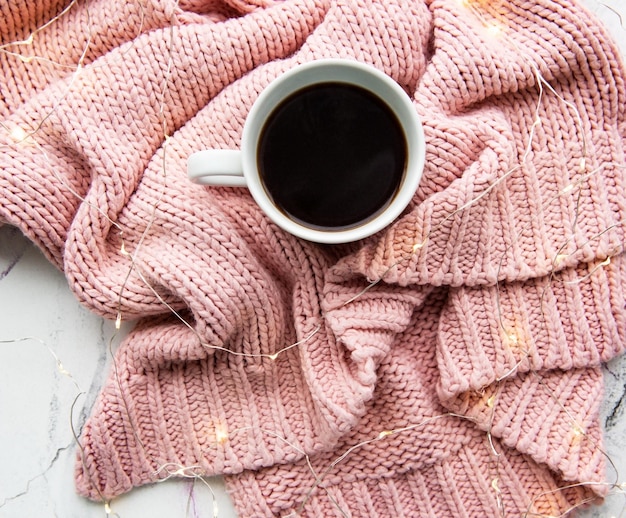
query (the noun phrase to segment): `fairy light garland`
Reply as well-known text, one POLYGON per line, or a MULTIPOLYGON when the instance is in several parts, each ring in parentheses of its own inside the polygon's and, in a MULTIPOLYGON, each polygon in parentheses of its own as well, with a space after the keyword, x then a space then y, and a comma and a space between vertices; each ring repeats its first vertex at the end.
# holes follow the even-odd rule
POLYGON ((44 23, 31 32, 28 37, 22 40, 13 41, 2 45, 0 45, 0 51, 2 51, 13 46, 31 46, 36 35, 54 24, 55 24, 71 11, 78 2, 78 0, 71 0, 70 2, 60 13, 44 23))
MULTIPOLYGON (((581 156, 578 172, 580 176, 569 183, 542 207, 542 211, 559 198, 571 195, 593 176, 598 175, 608 166, 624 167, 616 164, 603 164, 588 172, 587 148, 581 115, 573 104, 563 98, 543 77, 535 67, 538 92, 537 106, 527 145, 521 161, 472 199, 449 214, 420 241, 413 244, 409 255, 400 259, 356 295, 344 302, 343 307, 351 304, 384 279, 386 275, 403 262, 409 260, 426 246, 429 240, 447 221, 475 204, 522 167, 530 155, 535 129, 541 125, 540 106, 545 93, 555 96, 574 113, 573 117, 581 137, 581 156)), ((159 203, 167 188, 167 151, 169 139, 165 109, 167 91, 172 65, 172 46, 175 36, 174 14, 171 16, 169 54, 162 86, 159 113, 163 130, 162 163, 162 190, 152 209, 151 216, 133 253, 129 252, 123 239, 124 229, 99 208, 95 207, 118 231, 122 242, 118 253, 129 260, 129 271, 119 293, 119 309, 114 326, 119 332, 124 317, 121 309, 123 296, 130 275, 134 272, 168 310, 192 331, 194 327, 162 297, 141 272, 141 266, 136 258, 143 242, 155 223, 159 203)), ((500 513, 504 516, 506 512, 500 481, 500 456, 490 430, 498 407, 498 400, 502 383, 517 373, 519 367, 525 362, 530 363, 531 352, 525 348, 522 330, 508 327, 498 299, 499 320, 505 341, 510 348, 518 351, 519 361, 506 373, 497 379, 491 393, 485 395, 485 404, 490 414, 486 436, 495 462, 495 475, 490 482, 500 513)), ((259 430, 279 439, 303 456, 315 480, 306 498, 300 505, 298 513, 302 512, 307 500, 336 466, 359 448, 427 425, 438 419, 456 417, 473 421, 470 417, 447 412, 418 423, 399 428, 384 428, 371 438, 350 446, 341 454, 320 474, 315 472, 309 455, 272 430, 259 430)), ((37 127, 31 130, 17 126, 8 127, 0 121, 0 127, 8 134, 15 145, 35 145, 49 161, 45 151, 37 142, 36 135, 44 123, 64 100, 82 70, 91 40, 91 32, 88 27, 86 44, 68 82, 66 93, 60 97, 50 113, 42 117, 37 127)), ((41 62, 64 66, 41 57, 22 54, 16 50, 32 47, 38 34, 60 20, 77 4, 78 0, 72 0, 59 14, 36 29, 24 39, 0 45, 0 51, 30 65, 41 62)), ((200 466, 185 466, 172 463, 163 463, 154 470, 155 477, 164 475, 161 480, 167 480, 173 477, 189 478, 204 484, 213 496, 212 517, 219 518, 217 499, 200 466)), ((458 5, 469 10, 479 20, 489 37, 502 39, 516 46, 506 35, 507 28, 501 19, 488 19, 483 7, 489 3, 485 0, 456 0, 458 5)), ((595 448, 599 447, 547 385, 539 373, 531 368, 529 371, 560 408, 567 415, 574 440, 590 440, 595 448)), ((305 337, 273 353, 249 354, 205 343, 206 348, 244 357, 276 360, 279 355, 301 345, 314 337, 321 329, 321 323, 305 337)), ((566 248, 575 235, 578 209, 571 228, 572 235, 568 237, 553 257, 549 283, 554 282, 552 276, 573 253, 565 253, 566 248)), ((612 257, 624 253, 622 247, 596 263, 584 277, 562 282, 568 284, 583 282, 611 263, 612 257)), ((214 431, 215 447, 224 447, 231 437, 245 429, 229 431, 223 423, 216 423, 214 431)), ((78 391, 82 393, 74 377, 65 368, 52 349, 41 341, 56 360, 57 370, 73 382, 78 391)), ((608 227, 589 240, 599 239, 606 233, 626 224, 622 221, 608 227)), ((612 491, 625 492, 626 483, 615 482, 609 486, 612 491)), ((110 502, 103 498, 105 515, 114 514, 110 502)), ((554 490, 561 491, 591 484, 583 482, 554 490)), ((70 185, 65 185, 75 197, 85 201, 70 185)), ((129 413, 119 378, 118 383, 129 419, 129 413)), ((13 343, 31 338, 3 340, 0 343, 13 343)), ((623 26, 622 16, 608 5, 599 3, 615 12, 623 26)), ((532 220, 518 232, 523 233, 533 224, 532 220)), ((532 510, 533 501, 528 508, 527 516, 535 516, 532 510)), ((135 429, 135 437, 142 447, 141 441, 135 429)), ((335 501, 339 512, 347 515, 335 501)), ((179 8, 176 0, 172 12, 179 8)), ((610 456, 602 452, 611 463, 610 456)), ((536 500, 546 495, 537 495, 536 500)))
POLYGON ((15 142, 19 144, 20 143, 24 141, 28 138, 28 134, 27 133, 23 128, 17 126, 9 130, 10 136, 15 142))

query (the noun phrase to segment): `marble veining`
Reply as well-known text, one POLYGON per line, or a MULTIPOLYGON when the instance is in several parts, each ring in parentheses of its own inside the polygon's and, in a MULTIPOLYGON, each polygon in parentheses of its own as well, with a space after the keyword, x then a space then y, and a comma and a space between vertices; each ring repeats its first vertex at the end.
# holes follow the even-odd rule
POLYGON ((5 250, 7 255, 6 259, 6 263, 2 265, 2 270, 0 270, 0 280, 6 277, 16 265, 23 255, 26 249, 27 244, 26 241, 13 239, 14 236, 20 233, 16 228, 9 228, 0 235, 0 249, 5 250))
MULTIPOLYGON (((219 518, 236 518, 221 478, 208 479, 210 488, 187 480, 173 480, 137 489, 113 501, 108 513, 102 504, 88 501, 74 494, 73 474, 77 446, 74 436, 84 423, 111 366, 111 353, 129 328, 116 332, 113 322, 105 321, 88 312, 77 303, 62 275, 13 227, 0 227, 0 460, 0 518, 54 517, 65 518, 89 518, 115 516, 119 518, 212 517, 215 501, 219 518)), ((609 460, 609 478, 622 486, 611 491, 604 504, 578 513, 581 518, 626 518, 626 355, 612 361, 605 367, 606 391, 601 416, 606 432, 605 450, 609 460)), ((626 52, 626 30, 618 13, 626 13, 626 8, 617 0, 584 0, 590 9, 600 16, 617 39, 622 52, 626 52)))
MULTIPOLYGON (((0 472, 0 518, 58 517, 63 518, 101 518, 106 515, 103 504, 88 501, 75 493, 73 477, 77 446, 74 435, 79 433, 112 366, 111 355, 132 326, 126 324, 117 332, 113 323, 97 317, 78 304, 62 275, 15 228, 0 227, 0 327, 0 458, 4 467, 0 472)), ((235 514, 220 478, 208 480, 212 489, 184 480, 174 480, 138 489, 113 501, 110 515, 122 518, 146 517, 199 517, 212 516, 214 492, 220 518, 235 518, 235 514)))
MULTIPOLYGON (((62 275, 22 236, 8 226, 0 229, 0 271, 8 272, 0 281, 0 358, 0 446, 4 469, 0 471, 0 517, 31 517, 89 518, 106 516, 103 504, 86 501, 74 493, 73 468, 77 446, 73 436, 83 425, 111 366, 111 354, 129 329, 128 324, 117 332, 113 324, 90 313, 77 303, 62 275)), ((173 480, 137 489, 113 501, 112 510, 119 518, 211 516, 214 497, 207 488, 189 481, 173 480)), ((605 367, 606 393, 602 408, 602 418, 607 432, 606 451, 610 459, 609 478, 620 484, 626 481, 626 355, 612 361, 605 367)), ((584 518, 624 517, 626 502, 623 491, 613 490, 602 507, 595 507, 579 514, 584 518)), ((219 518, 236 518, 221 479, 215 478, 209 481, 218 503, 219 518)))

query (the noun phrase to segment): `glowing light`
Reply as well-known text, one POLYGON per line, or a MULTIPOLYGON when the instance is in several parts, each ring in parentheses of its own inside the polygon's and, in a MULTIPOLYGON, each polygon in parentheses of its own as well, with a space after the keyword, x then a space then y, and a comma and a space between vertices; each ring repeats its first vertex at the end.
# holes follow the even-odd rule
MULTIPOLYGON (((272 354, 244 354, 221 347, 213 347, 229 354, 245 356, 252 358, 265 357, 273 361, 277 359, 280 353, 307 341, 321 329, 320 324, 309 336, 272 354)), ((230 439, 226 425, 219 423, 215 426, 214 433, 216 443, 222 445, 230 439)), ((202 478, 194 472, 199 467, 181 467, 168 474, 185 477, 192 477, 207 484, 202 478)), ((484 28, 487 34, 494 37, 501 37, 507 26, 485 21, 484 28)), ((383 430, 377 436, 378 440, 427 424, 429 419, 421 423, 401 429, 389 430, 383 430)), ((279 436, 274 432, 266 432, 274 435, 297 451, 304 455, 315 479, 314 486, 320 484, 321 480, 313 469, 306 454, 298 449, 298 447, 288 442, 286 438, 279 436)), ((486 4, 486 0, 455 0, 460 7, 475 9, 486 4)), ((486 195, 496 186, 496 182, 459 209, 454 211, 446 220, 461 210, 469 207, 486 195)), ((10 131, 11 138, 18 142, 23 142, 30 136, 21 128, 17 127, 10 131)), ((520 345, 520 336, 514 332, 504 331, 504 338, 513 348, 520 345)), ((429 238, 443 223, 432 229, 422 242, 416 243, 412 246, 412 254, 424 248, 429 238)), ((331 464, 328 471, 354 450, 373 441, 369 439, 352 447, 331 464)), ((569 106, 573 107, 556 94, 543 79, 537 70, 539 78, 540 95, 538 100, 540 104, 544 86, 549 89, 563 102, 569 106)), ((585 430, 577 424, 573 424, 571 433, 577 438, 586 436, 585 430)), ((500 497, 499 478, 497 477, 491 480, 491 486, 498 496, 499 506, 501 506, 500 497)), ((487 398, 486 405, 490 408, 494 408, 497 403, 497 392, 487 398)), ((560 193, 566 194, 573 190, 576 186, 581 184, 581 179, 575 183, 569 184, 560 193)), ((12 44, 28 46, 33 43, 34 32, 25 40, 12 44)), ((163 300, 158 296, 159 300, 183 322, 188 325, 180 315, 163 300)), ((170 139, 164 122, 163 131, 164 147, 169 145, 170 139)), ((579 160, 580 173, 585 173, 587 166, 585 156, 579 160)), ((120 310, 117 315, 115 322, 115 329, 120 330, 122 321, 122 314, 120 310)), ((569 255, 558 253, 553 260, 555 265, 567 258, 569 255)), ((31 56, 16 55, 21 61, 28 63, 35 59, 42 59, 31 56)), ((122 242, 120 249, 121 256, 132 257, 122 242)), ((78 75, 82 71, 83 67, 82 60, 77 63, 74 76, 78 75)), ((537 115, 533 123, 533 128, 542 125, 542 119, 537 115)), ((491 447, 496 457, 500 455, 496 450, 491 440, 491 434, 489 430, 488 435, 491 447)), ((213 516, 218 517, 218 510, 217 501, 213 500, 213 516)), ((111 515, 112 511, 109 503, 104 503, 104 509, 107 515, 111 515)), ((598 267, 609 265, 612 257, 607 257, 598 267)), ((69 374, 58 361, 58 368, 61 373, 69 375, 69 374)), ((368 290, 364 290, 352 298, 346 304, 363 295, 368 290)), ((512 169, 503 176, 504 179, 516 170, 512 169)), ((167 87, 167 81, 165 81, 163 91, 163 100, 167 87)), ((163 116, 165 102, 163 101, 161 107, 161 115, 163 116)), ((626 483, 616 486, 626 490, 626 483)), ((507 376, 515 372, 518 366, 515 366, 507 376)), ((528 151, 531 147, 532 136, 529 140, 528 151)), ((378 283, 380 279, 371 281, 372 285, 378 283)), ((208 438, 211 434, 210 428, 206 430, 208 438)), ((231 430, 232 435, 236 434, 239 430, 231 430)), ((70 6, 75 4, 78 0, 72 0, 70 6)), ((288 516, 297 516, 295 512, 288 516)), ((165 173, 165 159, 163 166, 165 173)))
POLYGON ((425 241, 423 242, 414 244, 412 248, 412 252, 414 253, 421 249, 425 245, 425 241))
POLYGON ((26 131, 20 127, 15 126, 10 132, 10 135, 13 140, 17 142, 21 142, 28 138, 28 135, 26 131))
POLYGON ((557 264, 561 262, 567 258, 568 256, 568 254, 564 254, 560 253, 561 254, 557 254, 554 260, 554 263, 557 264))
POLYGON ((611 262, 611 258, 609 255, 605 260, 600 263, 599 266, 608 266, 611 262))
POLYGON ((71 373, 67 370, 65 368, 61 362, 59 361, 57 361, 57 368, 60 374, 71 377, 71 373))
POLYGON ((34 33, 31 33, 26 39, 12 42, 11 44, 18 46, 27 46, 32 45, 32 44, 34 40, 34 33))
POLYGON ((492 36, 496 37, 501 35, 503 31, 503 27, 499 24, 495 23, 490 23, 486 28, 488 33, 492 36))
POLYGON ((510 344, 515 345, 517 345, 519 342, 519 338, 516 333, 510 332, 509 331, 506 336, 510 344))
POLYGON ((226 429, 223 425, 220 424, 216 426, 215 432, 216 440, 218 444, 224 444, 228 439, 229 438, 228 433, 226 429))

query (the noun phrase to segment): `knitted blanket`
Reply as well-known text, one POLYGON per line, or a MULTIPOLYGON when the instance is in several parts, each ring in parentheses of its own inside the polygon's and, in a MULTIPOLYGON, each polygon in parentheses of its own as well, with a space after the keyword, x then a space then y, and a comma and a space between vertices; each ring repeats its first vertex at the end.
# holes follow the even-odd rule
POLYGON ((65 275, 77 298, 94 312, 114 320, 138 320, 116 353, 114 368, 81 434, 76 470, 77 491, 91 498, 108 500, 136 486, 174 475, 199 477, 222 474, 241 517, 412 517, 559 516, 609 492, 598 412, 603 388, 600 364, 623 352, 626 338, 626 264, 624 253, 626 210, 626 110, 625 70, 606 32, 583 7, 570 0, 145 0, 51 0, 35 2, 0 0, 0 221, 19 227, 65 275), (346 245, 317 245, 286 234, 266 218, 245 189, 198 186, 186 179, 186 158, 204 148, 237 148, 250 104, 273 78, 302 62, 336 56, 372 64, 396 80, 410 95, 424 125, 427 149, 424 176, 411 204, 391 226, 366 240, 346 245))

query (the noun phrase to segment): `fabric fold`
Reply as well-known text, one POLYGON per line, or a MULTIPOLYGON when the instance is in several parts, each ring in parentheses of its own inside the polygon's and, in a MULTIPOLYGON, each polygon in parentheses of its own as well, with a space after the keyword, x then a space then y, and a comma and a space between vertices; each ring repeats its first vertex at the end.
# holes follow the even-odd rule
POLYGON ((515 375, 530 372, 573 369, 599 366, 623 351, 626 327, 624 304, 626 293, 624 289, 624 255, 612 257, 608 264, 598 261, 523 283, 502 284, 491 288, 471 289, 459 288, 451 291, 447 306, 442 313, 439 340, 440 395, 445 400, 464 392, 481 389, 491 384, 515 375))
POLYGON ((439 289, 430 294, 414 312, 405 331, 397 335, 394 345, 380 362, 376 390, 357 426, 341 440, 333 451, 310 456, 292 465, 275 465, 259 471, 247 471, 236 477, 226 476, 227 485, 240 516, 352 516, 367 517, 412 516, 453 516, 558 515, 603 492, 603 458, 594 441, 600 439, 596 410, 598 402, 597 395, 602 386, 599 373, 575 372, 543 380, 544 387, 535 387, 536 401, 543 405, 540 409, 516 404, 514 397, 528 394, 528 382, 517 391, 502 387, 498 399, 489 404, 491 395, 486 391, 469 404, 446 407, 441 404, 437 392, 437 318, 433 319, 447 302, 446 289, 439 289), (575 434, 567 415, 558 406, 557 400, 546 406, 545 395, 564 401, 569 397, 579 397, 593 387, 587 407, 575 416, 583 426, 591 424, 584 437, 582 433, 575 434), (556 461, 570 462, 569 480, 554 467, 556 461), (523 432, 516 443, 511 437, 497 438, 503 430, 523 432), (564 432, 577 448, 556 440, 564 432), (245 494, 264 494, 264 500, 245 499, 245 494), (537 410, 549 418, 548 422, 537 418, 537 410), (542 428, 546 436, 533 435, 537 428, 542 428), (553 455, 549 459, 539 453, 553 455), (550 463, 553 469, 544 469, 550 463))
MULTIPOLYGON (((193 186, 193 197, 189 197, 189 184, 180 170, 185 158, 179 147, 167 153, 163 147, 148 166, 129 203, 143 209, 143 215, 122 210, 119 221, 141 229, 140 221, 149 217, 147 200, 158 195, 163 158, 168 160, 167 199, 161 199, 151 227, 183 226, 170 240, 147 232, 135 250, 122 239, 109 239, 133 256, 136 277, 112 281, 130 293, 122 300, 109 295, 108 307, 127 315, 163 311, 163 300, 172 308, 186 308, 181 315, 189 327, 175 317, 158 324, 148 319, 126 340, 117 356, 124 367, 139 364, 140 368, 119 370, 110 380, 83 434, 86 446, 77 468, 78 488, 93 498, 112 497, 135 486, 137 477, 147 482, 171 475, 171 467, 199 464, 203 473, 233 473, 286 462, 332 448, 339 438, 355 425, 374 389, 375 375, 367 353, 359 353, 367 365, 347 355, 343 344, 338 344, 320 307, 325 272, 336 256, 334 252, 284 235, 266 221, 248 197, 228 190, 206 191, 193 186), (202 388, 202 399, 209 397, 222 418, 210 417, 201 425, 165 405, 172 400, 169 390, 178 376, 212 378, 214 371, 225 373, 202 388), (127 401, 150 400, 149 413, 169 417, 161 424, 143 416, 148 409, 129 406, 127 401), (111 464, 119 449, 133 448, 135 455, 111 464), (128 423, 123 436, 108 433, 120 419, 128 423), (139 423, 148 430, 147 440, 131 429, 139 423), (284 441, 298 445, 296 451, 285 451, 284 441), (98 480, 98 475, 110 469, 113 478, 98 480), (182 205, 187 210, 184 222, 176 215, 182 205), (230 440, 224 445, 217 439, 226 431, 230 440), (178 200, 168 211, 168 200, 178 200), (170 264, 170 274, 162 267, 170 264)), ((248 108, 265 84, 285 69, 315 57, 338 55, 378 65, 409 89, 424 66, 423 46, 428 35, 426 9, 418 6, 422 14, 392 6, 349 2, 332 5, 298 52, 282 61, 261 66, 227 87, 170 138, 185 150, 198 146, 231 146, 237 143, 244 118, 230 115, 236 109, 248 108), (370 54, 351 46, 337 47, 331 39, 373 22, 369 30, 373 41, 395 37, 402 45, 389 46, 390 55, 370 54), (203 127, 221 128, 221 132, 202 134, 203 127), (402 35, 387 34, 398 32, 397 21, 402 20, 402 35), (416 46, 415 37, 424 40, 416 46), (395 18, 385 19, 393 11, 395 18)), ((265 10, 266 19, 278 24, 281 11, 276 8, 265 10)), ((79 251, 72 250, 72 267, 84 273, 79 251)), ((388 341, 404 327, 400 322, 385 333, 388 341)), ((111 271, 126 272, 116 265, 109 265, 103 276, 110 283, 111 271)), ((182 380, 177 387, 189 398, 193 392, 182 380)), ((372 328, 367 315, 363 315, 363 328, 372 328)), ((242 19, 244 34, 251 22, 242 19)), ((84 281, 91 285, 99 281, 91 278, 84 281)), ((95 290, 101 298, 107 290, 95 290)))
POLYGON ((0 67, 0 221, 19 227, 65 274, 79 301, 107 319, 139 321, 115 353, 113 368, 81 435, 75 475, 78 491, 89 498, 109 500, 134 487, 174 476, 224 475, 241 517, 349 516, 355 517, 562 515, 608 492, 598 408, 602 393, 601 364, 624 352, 626 333, 624 241, 626 216, 626 73, 613 41, 585 9, 569 0, 514 0, 496 3, 446 0, 149 1, 142 6, 111 0, 39 3, 34 10, 0 1, 0 67), (187 156, 205 148, 238 148, 247 113, 260 92, 278 75, 305 62, 330 56, 374 65, 404 87, 424 125, 426 162, 422 180, 411 204, 391 226, 361 242, 326 247, 297 239, 273 225, 244 189, 199 187, 186 179, 187 156))

